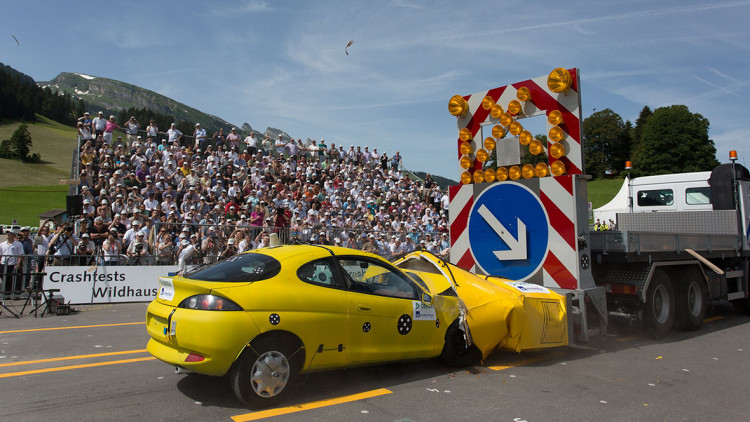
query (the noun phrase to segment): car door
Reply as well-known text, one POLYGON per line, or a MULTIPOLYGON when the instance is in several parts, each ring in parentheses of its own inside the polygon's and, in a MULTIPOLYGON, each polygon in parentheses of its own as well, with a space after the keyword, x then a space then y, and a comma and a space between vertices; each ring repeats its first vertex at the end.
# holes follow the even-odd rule
POLYGON ((305 283, 293 294, 289 294, 286 298, 297 300, 301 303, 289 304, 298 309, 305 309, 306 313, 298 315, 302 318, 299 335, 304 338, 310 355, 315 354, 311 360, 311 369, 331 368, 345 366, 348 362, 347 356, 345 352, 347 319, 346 302, 347 287, 336 263, 330 258, 325 258, 312 261, 300 266, 297 272, 298 278, 305 283))
POLYGON ((434 353, 433 345, 437 331, 435 313, 433 308, 424 305, 419 301, 422 291, 410 278, 388 263, 365 257, 351 256, 338 258, 341 269, 348 282, 347 303, 347 355, 352 362, 372 362, 427 357, 434 353))

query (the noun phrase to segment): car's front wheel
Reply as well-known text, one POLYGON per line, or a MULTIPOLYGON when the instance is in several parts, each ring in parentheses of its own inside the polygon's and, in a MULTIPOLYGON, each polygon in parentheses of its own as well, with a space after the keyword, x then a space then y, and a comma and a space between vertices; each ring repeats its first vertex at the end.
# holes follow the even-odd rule
POLYGON ((297 369, 293 359, 294 349, 281 339, 273 338, 264 338, 253 342, 252 347, 248 347, 233 368, 230 374, 230 381, 237 398, 250 407, 258 408, 272 406, 283 400, 288 394, 291 384, 297 376, 297 369))
POLYGON ((467 347, 466 333, 460 329, 458 320, 455 320, 449 327, 446 332, 445 338, 445 342, 441 357, 445 364, 452 367, 464 367, 469 366, 476 362, 481 358, 481 354, 477 348, 473 345, 467 347))

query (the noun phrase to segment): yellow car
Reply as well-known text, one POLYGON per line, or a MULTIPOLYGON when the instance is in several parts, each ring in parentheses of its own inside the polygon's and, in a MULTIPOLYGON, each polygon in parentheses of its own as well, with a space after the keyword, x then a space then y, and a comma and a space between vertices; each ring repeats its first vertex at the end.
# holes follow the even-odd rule
POLYGON ((449 365, 464 365, 480 355, 485 356, 497 347, 508 347, 508 317, 516 310, 523 309, 523 300, 503 292, 488 281, 466 273, 459 283, 447 276, 447 264, 433 257, 415 255, 401 260, 402 269, 375 255, 347 248, 307 245, 291 245, 265 248, 240 254, 182 276, 160 279, 159 294, 147 309, 147 328, 151 338, 147 347, 152 355, 171 365, 206 375, 221 376, 228 374, 233 390, 240 400, 253 407, 272 405, 283 398, 297 375, 314 371, 409 359, 421 359, 442 356, 449 365), (467 307, 457 293, 461 288, 470 299, 479 321, 467 314, 467 307), (467 292, 476 284, 488 297, 478 299, 467 292), (474 323, 483 338, 471 338, 474 323), (420 269, 408 268, 419 262, 429 264, 420 269), (488 303, 508 302, 500 308, 488 303), (486 316, 485 308, 499 315, 486 316))

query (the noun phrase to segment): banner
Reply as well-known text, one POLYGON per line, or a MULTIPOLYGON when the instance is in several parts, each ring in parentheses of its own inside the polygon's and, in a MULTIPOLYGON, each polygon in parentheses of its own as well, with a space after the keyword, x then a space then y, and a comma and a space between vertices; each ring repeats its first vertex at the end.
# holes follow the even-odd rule
POLYGON ((178 270, 176 265, 170 266, 99 266, 94 268, 86 266, 46 266, 45 271, 44 289, 61 289, 55 296, 60 295, 64 298, 66 303, 79 304, 94 303, 137 302, 149 302, 155 299, 158 292, 160 276, 172 276, 178 270))

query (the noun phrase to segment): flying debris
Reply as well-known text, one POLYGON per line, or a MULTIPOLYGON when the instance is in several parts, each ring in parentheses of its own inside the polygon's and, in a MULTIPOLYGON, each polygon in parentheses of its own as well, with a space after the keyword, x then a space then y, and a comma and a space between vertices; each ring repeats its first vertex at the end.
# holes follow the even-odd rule
POLYGON ((12 34, 11 35, 19 46, 20 46, 20 44, 17 38, 12 34))
POLYGON ((353 44, 353 40, 350 40, 347 44, 345 48, 346 55, 348 56, 349 54, 347 49, 353 44))

